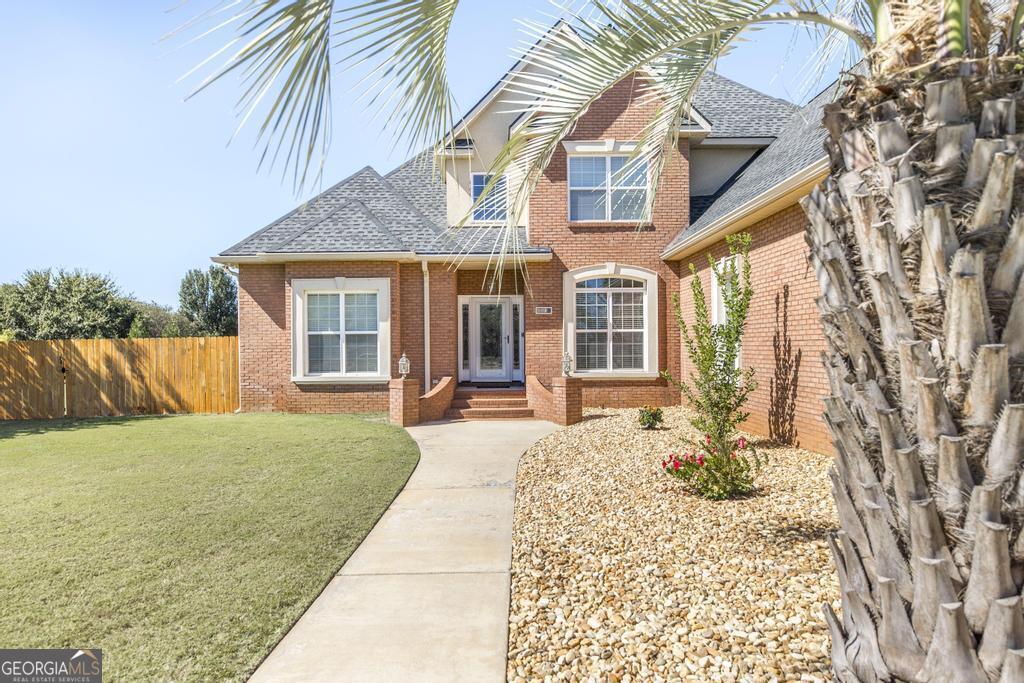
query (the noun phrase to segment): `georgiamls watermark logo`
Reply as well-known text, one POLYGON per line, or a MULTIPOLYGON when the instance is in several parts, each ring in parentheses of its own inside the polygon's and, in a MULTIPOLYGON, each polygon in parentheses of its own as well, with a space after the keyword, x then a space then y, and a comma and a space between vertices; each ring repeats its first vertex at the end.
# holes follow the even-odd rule
POLYGON ((98 649, 0 649, 0 683, 102 683, 102 652, 98 649))

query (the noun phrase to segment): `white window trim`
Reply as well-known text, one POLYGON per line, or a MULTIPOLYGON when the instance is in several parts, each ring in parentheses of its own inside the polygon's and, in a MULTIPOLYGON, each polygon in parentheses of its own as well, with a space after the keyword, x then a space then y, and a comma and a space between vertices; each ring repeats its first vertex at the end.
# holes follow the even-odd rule
MULTIPOLYGON (((737 255, 730 255, 719 259, 716 264, 716 268, 712 269, 711 306, 711 321, 712 325, 719 325, 725 322, 721 317, 719 310, 722 304, 721 284, 716 273, 725 269, 730 262, 737 262, 737 277, 739 274, 738 267, 737 255)), ((736 358, 736 367, 740 367, 742 363, 742 343, 736 358)))
MULTIPOLYGON (((473 196, 476 176, 482 176, 495 175, 495 174, 484 172, 472 172, 470 180, 470 195, 471 207, 469 224, 476 225, 502 225, 506 222, 502 220, 482 220, 476 219, 473 215, 478 207, 475 207, 476 200, 473 196)), ((505 181, 505 210, 507 216, 508 208, 509 184, 509 179, 508 174, 501 174, 505 181)))
POLYGON ((638 143, 634 141, 623 141, 611 139, 576 141, 562 141, 563 148, 570 154, 579 155, 617 155, 630 154, 636 150, 638 143))
MULTIPOLYGON (((597 141, 563 141, 563 146, 568 152, 566 163, 566 217, 571 224, 637 224, 639 219, 611 219, 611 194, 616 190, 637 190, 642 188, 631 186, 613 186, 611 182, 611 168, 610 157, 628 156, 636 149, 637 143, 612 140, 601 140, 597 141), (571 215, 571 191, 576 190, 594 190, 602 188, 571 187, 569 167, 572 157, 602 157, 606 159, 605 167, 606 219, 573 219, 571 215)), ((650 194, 650 170, 648 167, 647 180, 644 190, 650 194)))
POLYGON ((292 280, 292 313, 291 317, 292 333, 292 381, 296 383, 351 384, 366 384, 385 383, 391 379, 390 356, 390 280, 386 278, 352 278, 338 277, 334 278, 292 280), (325 293, 331 294, 366 293, 377 293, 378 309, 378 373, 347 373, 343 371, 338 373, 311 374, 307 371, 308 345, 306 306, 306 295, 325 293))
POLYGON ((580 268, 566 272, 563 276, 563 353, 568 352, 573 359, 574 375, 586 379, 649 379, 659 377, 658 362, 658 329, 659 325, 658 304, 658 275, 652 271, 642 268, 609 262, 602 264, 580 268), (624 370, 602 371, 587 370, 579 371, 575 369, 575 349, 576 335, 575 304, 576 284, 581 281, 597 277, 608 277, 613 276, 636 279, 645 281, 644 296, 645 336, 643 369, 637 370, 624 370))

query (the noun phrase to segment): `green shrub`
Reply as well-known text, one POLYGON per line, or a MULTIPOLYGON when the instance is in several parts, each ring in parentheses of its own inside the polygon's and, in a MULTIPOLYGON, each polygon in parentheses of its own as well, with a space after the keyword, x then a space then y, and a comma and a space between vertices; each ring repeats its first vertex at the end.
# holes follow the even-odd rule
POLYGON ((644 406, 639 409, 638 419, 640 427, 644 429, 652 429, 663 422, 663 412, 661 408, 649 406, 644 406))
POLYGON ((704 442, 694 444, 695 451, 685 453, 672 453, 662 463, 662 468, 670 475, 683 481, 689 489, 698 495, 711 500, 723 500, 748 493, 754 489, 754 478, 762 463, 761 455, 741 436, 724 451, 712 445, 711 435, 706 435, 704 442))
POLYGON ((678 381, 666 371, 663 376, 677 386, 694 411, 693 425, 706 436, 704 443, 691 444, 691 460, 682 461, 679 468, 671 467, 672 473, 687 472, 683 476, 700 495, 717 499, 750 492, 759 462, 756 452, 752 458, 745 448, 737 448, 737 427, 750 415, 742 409, 750 393, 757 388, 753 369, 744 369, 739 362, 742 338, 753 292, 750 282, 749 233, 740 233, 726 237, 730 258, 720 266, 709 255, 708 260, 714 279, 723 284, 720 288, 725 320, 714 323, 696 267, 690 264, 692 294, 694 303, 693 322, 688 324, 684 319, 677 296, 672 298, 675 314, 693 370, 687 382, 678 381))

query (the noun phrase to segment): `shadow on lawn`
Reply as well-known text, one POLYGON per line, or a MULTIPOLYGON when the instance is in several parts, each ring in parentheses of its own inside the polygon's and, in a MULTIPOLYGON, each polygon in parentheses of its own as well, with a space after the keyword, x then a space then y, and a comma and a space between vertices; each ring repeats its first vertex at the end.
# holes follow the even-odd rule
POLYGON ((136 423, 143 420, 160 420, 178 416, 174 415, 144 415, 141 416, 103 417, 91 418, 61 418, 49 420, 0 421, 0 441, 31 435, 35 435, 53 432, 76 431, 107 426, 124 426, 130 423, 136 423))

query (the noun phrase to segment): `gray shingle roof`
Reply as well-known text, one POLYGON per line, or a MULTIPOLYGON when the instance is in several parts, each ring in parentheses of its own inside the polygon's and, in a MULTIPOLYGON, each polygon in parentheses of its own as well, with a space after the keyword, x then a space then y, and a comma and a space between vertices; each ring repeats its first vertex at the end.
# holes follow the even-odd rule
MULTIPOLYGON (((370 167, 363 168, 274 222, 221 253, 222 257, 255 255, 260 253, 409 252, 428 255, 461 253, 490 254, 500 247, 501 230, 487 227, 469 227, 454 231, 448 231, 444 185, 435 168, 431 151, 427 149, 383 176, 370 167)), ((711 137, 770 137, 777 134, 784 121, 792 117, 795 107, 789 103, 763 94, 716 74, 708 73, 695 97, 695 106, 712 125, 711 137)), ((546 248, 525 246, 526 253, 548 253, 546 248)), ((521 244, 526 244, 526 229, 520 229, 517 236, 521 244)))
POLYGON ((387 174, 385 178, 392 186, 400 192, 434 225, 445 225, 446 219, 445 188, 433 160, 430 150, 426 150, 408 160, 387 174))
MULTIPOLYGON (((437 176, 430 153, 426 152, 414 157, 383 177, 370 167, 363 168, 273 223, 223 252, 221 256, 244 256, 266 253, 292 254, 342 252, 414 252, 418 254, 491 254, 499 245, 500 229, 478 226, 447 230, 444 187, 437 176)), ((526 252, 545 253, 550 250, 528 246, 526 252)), ((526 241, 526 229, 520 229, 517 235, 522 244, 526 241)))
POLYGON ((773 137, 779 134, 785 124, 799 108, 790 102, 772 97, 712 72, 708 72, 702 80, 694 96, 693 103, 698 112, 711 123, 710 138, 733 137, 773 137))
POLYGON ((679 233, 665 249, 666 253, 672 251, 685 239, 788 178, 826 156, 823 147, 826 132, 821 125, 824 106, 834 99, 838 84, 833 84, 790 117, 774 142, 765 149, 703 213, 686 228, 679 233))

